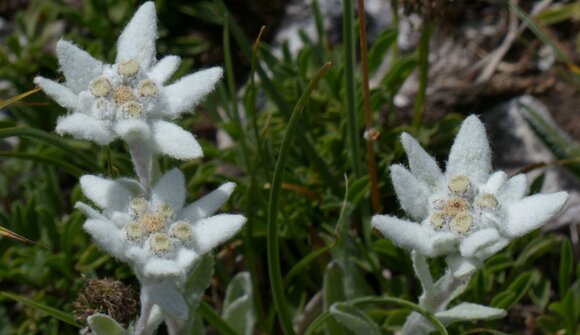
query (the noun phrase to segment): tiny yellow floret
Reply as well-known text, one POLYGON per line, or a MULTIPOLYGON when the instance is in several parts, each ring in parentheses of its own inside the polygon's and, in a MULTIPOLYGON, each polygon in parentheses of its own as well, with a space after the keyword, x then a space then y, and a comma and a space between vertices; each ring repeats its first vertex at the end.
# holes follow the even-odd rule
POLYGON ((496 208, 498 205, 498 201, 494 194, 488 193, 483 193, 479 195, 478 195, 475 200, 475 204, 478 208, 483 209, 488 209, 488 210, 496 208))
POLYGON ((121 108, 122 113, 130 118, 140 118, 142 115, 143 110, 143 106, 135 101, 129 101, 125 103, 124 103, 121 108))
POLYGON ((165 227, 165 221, 163 217, 159 214, 157 213, 146 213, 139 219, 139 223, 143 226, 146 232, 158 232, 164 229, 165 227))
POLYGON ((470 189, 471 185, 471 183, 468 177, 461 175, 457 176, 453 176, 449 181, 448 184, 449 190, 453 193, 458 194, 462 194, 466 192, 470 189))
POLYGON ((452 217, 453 217, 459 213, 464 211, 469 210, 470 206, 468 202, 465 199, 458 197, 454 198, 452 198, 446 201, 444 205, 444 211, 447 216, 452 217))
POLYGON ((166 252, 170 250, 172 246, 172 244, 171 239, 165 234, 161 233, 157 233, 153 235, 152 235, 150 239, 150 246, 151 250, 157 254, 161 254, 166 252))
POLYGON ((108 79, 102 76, 97 78, 90 82, 89 87, 89 89, 94 96, 97 97, 102 97, 107 95, 111 92, 112 86, 108 79))
POLYGON ((446 221, 446 216, 444 211, 440 210, 436 210, 431 214, 430 223, 432 227, 438 230, 442 228, 445 225, 446 221))
POLYGON ((120 86, 116 88, 115 88, 113 92, 113 97, 115 101, 118 105, 120 105, 128 101, 134 100, 134 96, 132 91, 130 87, 126 86, 120 86))
POLYGON ((151 80, 144 80, 138 83, 138 91, 142 97, 150 97, 154 96, 158 93, 158 89, 156 83, 151 80))
POLYGON ((193 233, 191 226, 186 222, 184 221, 179 221, 177 222, 171 226, 170 231, 172 236, 181 241, 185 242, 191 240, 193 233))
POLYGON ((148 233, 145 231, 143 226, 137 222, 133 221, 129 223, 128 223, 125 229, 126 236, 128 240, 135 240, 139 239, 148 233))
POLYGON ((471 214, 467 211, 463 211, 463 212, 458 213, 452 221, 451 220, 450 226, 453 231, 459 234, 463 234, 467 233, 470 229, 473 223, 473 218, 471 214))
POLYGON ((161 215, 166 221, 171 220, 174 216, 174 211, 172 207, 167 203, 163 203, 159 205, 157 209, 157 213, 161 215))
POLYGON ((118 73, 123 76, 126 77, 131 77, 137 74, 139 70, 140 65, 138 61, 134 59, 128 59, 130 60, 125 60, 120 62, 117 67, 118 73))
POLYGON ((128 208, 130 214, 135 217, 139 217, 145 213, 148 209, 149 204, 148 203, 146 199, 142 197, 136 197, 138 198, 133 198, 130 202, 128 208))

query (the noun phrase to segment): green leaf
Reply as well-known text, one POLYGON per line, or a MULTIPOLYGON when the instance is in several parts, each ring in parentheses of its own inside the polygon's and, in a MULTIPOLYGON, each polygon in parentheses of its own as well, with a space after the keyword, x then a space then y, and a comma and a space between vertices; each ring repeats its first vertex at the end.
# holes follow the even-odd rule
POLYGON ((376 335, 381 335, 380 329, 374 321, 365 313, 357 307, 343 303, 336 303, 331 306, 330 311, 336 320, 355 334, 376 335))
POLYGON ((254 326, 256 319, 254 311, 251 277, 249 272, 243 272, 237 274, 231 281, 227 288, 222 316, 223 319, 235 330, 240 334, 245 335, 249 335, 253 334, 254 326))
POLYGON ((43 312, 54 318, 64 322, 68 324, 79 328, 81 327, 75 320, 74 316, 70 314, 51 307, 38 302, 33 301, 29 299, 13 294, 6 292, 0 292, 0 296, 1 295, 19 302, 27 306, 32 308, 43 312))
POLYGON ((129 335, 129 331, 125 329, 118 323, 113 319, 107 315, 98 313, 92 315, 87 318, 87 322, 93 334, 98 335, 129 335))
POLYGON ((192 333, 199 321, 199 316, 197 312, 198 307, 204 293, 208 286, 209 287, 214 268, 214 257, 210 252, 201 257, 201 259, 196 262, 189 274, 189 277, 185 285, 184 292, 184 296, 189 309, 189 317, 184 327, 187 331, 187 333, 192 333))
POLYGON ((568 239, 564 239, 561 246, 559 276, 559 289, 560 297, 563 297, 570 286, 570 281, 572 277, 574 270, 574 258, 572 246, 568 239))
POLYGON ((540 235, 528 243, 525 248, 521 252, 515 262, 514 267, 519 268, 523 267, 527 263, 532 262, 533 260, 554 249, 560 242, 553 238, 544 235, 540 235))
POLYGON ((222 319, 214 310, 214 309, 205 302, 201 300, 198 310, 199 314, 220 334, 225 335, 238 335, 235 330, 231 328, 229 324, 222 319))
POLYGON ((521 300, 532 284, 537 277, 537 273, 532 271, 528 271, 521 274, 510 284, 507 290, 495 296, 492 301, 491 305, 498 308, 507 309, 511 307, 520 300, 521 300))
MULTIPOLYGON (((333 261, 328 264, 324 277, 323 284, 323 298, 324 310, 327 312, 334 303, 345 301, 346 297, 343 281, 344 273, 341 267, 337 261, 333 261)), ((326 333, 334 335, 349 334, 336 320, 329 318, 326 323, 326 333)))
POLYGON ((453 323, 462 321, 483 320, 490 320, 504 317, 506 314, 505 310, 472 303, 462 303, 448 310, 436 313, 435 316, 446 326, 453 323))
POLYGON ((381 33, 375 41, 373 45, 370 49, 368 53, 368 63, 369 73, 374 73, 385 59, 386 57, 385 55, 387 51, 393 44, 397 39, 398 34, 396 30, 392 29, 387 29, 381 33))

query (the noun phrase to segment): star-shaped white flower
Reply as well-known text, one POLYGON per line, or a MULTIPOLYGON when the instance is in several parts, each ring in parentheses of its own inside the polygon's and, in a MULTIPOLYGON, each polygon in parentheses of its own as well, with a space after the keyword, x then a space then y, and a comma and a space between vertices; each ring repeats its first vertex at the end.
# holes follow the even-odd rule
POLYGON ((179 287, 184 283, 191 267, 198 258, 233 236, 241 229, 247 218, 241 215, 223 214, 213 215, 231 195, 235 186, 232 182, 227 183, 192 204, 184 206, 186 192, 184 176, 179 170, 173 169, 164 175, 153 187, 149 196, 144 196, 143 191, 137 182, 131 179, 122 179, 112 180, 90 175, 83 176, 80 181, 83 193, 103 211, 98 211, 80 201, 75 205, 89 217, 84 224, 85 230, 91 235, 99 247, 118 259, 131 265, 144 288, 155 302, 178 318, 183 319, 187 310, 185 302, 178 292, 179 287), (168 295, 173 296, 168 301, 168 295))
POLYGON ((451 149, 445 172, 441 171, 434 158, 427 154, 417 141, 407 134, 402 134, 402 143, 409 160, 409 170, 400 164, 391 166, 392 181, 401 206, 414 222, 387 215, 377 215, 372 218, 372 225, 398 246, 414 250, 428 257, 446 255, 448 264, 456 276, 463 276, 473 272, 483 261, 503 248, 513 239, 523 235, 541 226, 561 209, 568 196, 566 192, 540 194, 524 197, 526 190, 526 177, 521 174, 508 179, 502 170, 491 174, 491 152, 483 125, 476 116, 470 116, 464 121, 451 149))
POLYGON ((156 61, 155 41, 157 37, 157 20, 154 2, 146 2, 137 11, 120 36, 117 42, 117 56, 114 64, 104 64, 68 41, 59 40, 56 50, 60 66, 65 78, 64 85, 41 77, 35 77, 35 83, 62 106, 68 109, 71 113, 58 119, 56 130, 59 134, 69 134, 76 138, 89 140, 104 145, 120 137, 127 141, 136 139, 148 146, 151 151, 165 154, 178 159, 193 159, 203 155, 200 145, 191 134, 168 120, 174 119, 197 105, 203 97, 212 91, 222 75, 222 68, 216 67, 190 74, 169 85, 164 86, 179 66, 181 58, 171 55, 156 61))

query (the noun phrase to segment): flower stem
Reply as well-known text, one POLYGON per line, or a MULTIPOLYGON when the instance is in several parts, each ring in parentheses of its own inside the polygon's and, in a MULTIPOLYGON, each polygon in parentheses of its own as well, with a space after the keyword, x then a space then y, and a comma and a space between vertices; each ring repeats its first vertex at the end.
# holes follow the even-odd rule
MULTIPOLYGON (((413 251, 412 256, 413 265, 417 276, 421 282, 423 289, 423 293, 419 299, 419 306, 433 314, 445 310, 449 304, 465 286, 471 276, 463 277, 459 278, 454 276, 449 269, 434 285, 428 265, 424 256, 413 251)), ((402 329, 402 335, 416 335, 427 334, 434 329, 431 322, 417 312, 413 312, 408 317, 402 329)))
POLYGON ((140 295, 141 305, 141 309, 140 316, 136 324, 135 329, 134 335, 147 335, 148 331, 147 326, 152 309, 154 304, 151 301, 146 291, 142 289, 140 295))
POLYGON ((429 61, 429 45, 431 36, 434 26, 431 22, 425 20, 422 30, 419 42, 418 50, 419 82, 419 87, 415 101, 415 108, 413 118, 413 127, 418 130, 423 117, 425 106, 425 101, 428 81, 429 61))
POLYGON ((153 158, 152 151, 148 148, 141 142, 137 140, 131 140, 126 142, 128 142, 129 150, 134 167, 146 196, 148 195, 151 189, 151 178, 152 160, 153 158))

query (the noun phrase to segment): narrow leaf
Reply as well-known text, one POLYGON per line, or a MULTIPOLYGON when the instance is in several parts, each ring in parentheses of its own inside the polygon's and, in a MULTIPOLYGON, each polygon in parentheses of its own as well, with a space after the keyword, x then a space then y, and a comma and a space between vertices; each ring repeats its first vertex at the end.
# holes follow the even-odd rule
POLYGON ((46 305, 17 295, 6 292, 0 292, 0 294, 6 297, 19 302, 27 306, 32 308, 43 312, 54 318, 64 322, 70 325, 80 328, 80 325, 75 321, 74 316, 70 314, 46 305))

